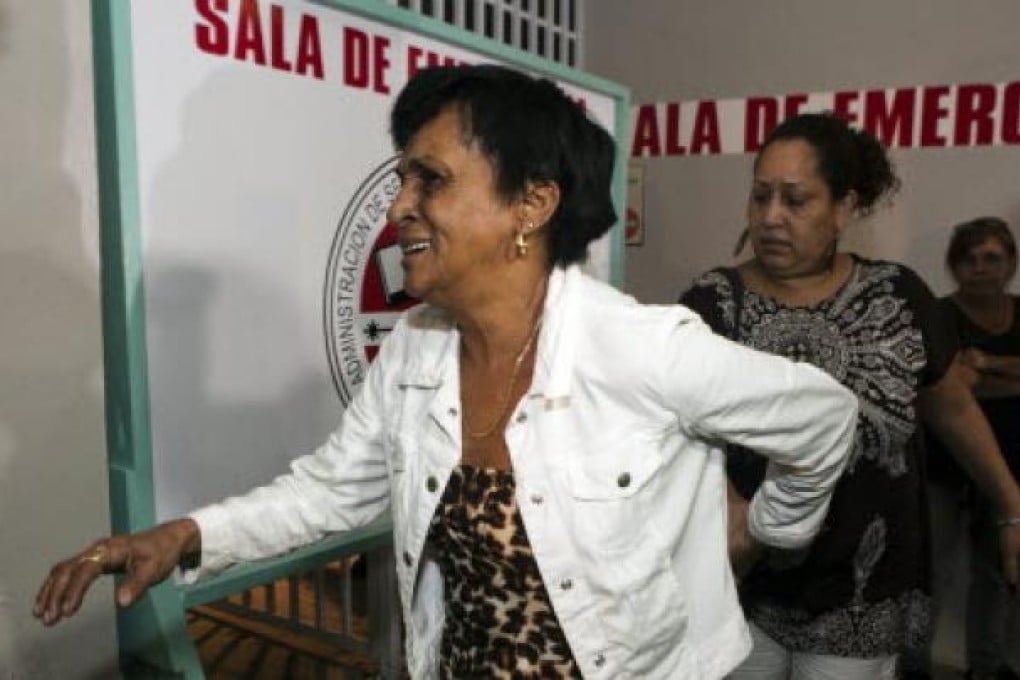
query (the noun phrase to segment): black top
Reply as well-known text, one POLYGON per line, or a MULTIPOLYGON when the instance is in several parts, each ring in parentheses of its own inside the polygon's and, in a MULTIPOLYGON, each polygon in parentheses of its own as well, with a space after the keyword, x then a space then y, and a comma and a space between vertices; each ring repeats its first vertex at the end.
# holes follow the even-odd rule
MULTIPOLYGON (((974 322, 949 296, 939 299, 940 309, 954 327, 958 335, 961 348, 976 348, 988 354, 1000 356, 1020 356, 1020 297, 1011 296, 1014 305, 1013 324, 1003 333, 991 333, 974 322)), ((1020 479, 1020 395, 985 399, 979 399, 979 403, 994 432, 1003 454, 1015 478, 1020 479)), ((959 481, 965 475, 945 449, 936 442, 930 442, 929 469, 933 478, 945 482, 959 481)))
MULTIPOLYGON (((883 656, 920 644, 929 627, 926 515, 915 401, 919 388, 941 380, 957 350, 955 337, 939 316, 936 298, 914 272, 902 265, 856 257, 849 280, 831 297, 809 307, 791 307, 745 288, 735 268, 717 268, 700 277, 679 301, 697 311, 715 331, 753 348, 819 366, 859 396, 860 412, 852 454, 836 488, 824 526, 812 545, 797 552, 774 550, 741 583, 741 599, 748 617, 789 650, 853 657, 883 656)), ((749 498, 765 475, 766 459, 750 451, 731 448, 727 462, 728 474, 741 493, 749 498)))

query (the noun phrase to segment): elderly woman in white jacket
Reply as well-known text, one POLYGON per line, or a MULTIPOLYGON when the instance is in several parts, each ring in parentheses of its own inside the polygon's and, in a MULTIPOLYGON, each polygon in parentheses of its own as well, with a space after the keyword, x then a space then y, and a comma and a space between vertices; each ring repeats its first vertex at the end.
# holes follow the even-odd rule
POLYGON ((266 486, 139 534, 109 537, 55 567, 37 597, 36 613, 49 625, 76 611, 88 586, 100 573, 127 572, 116 599, 125 606, 191 555, 199 564, 186 578, 279 553, 391 513, 410 674, 416 678, 485 676, 718 678, 732 670, 751 649, 728 558, 724 441, 750 447, 772 459, 769 477, 749 506, 748 516, 730 518, 730 544, 802 547, 818 532, 850 445, 856 414, 856 399, 821 370, 749 350, 713 334, 696 315, 681 306, 649 307, 585 276, 577 266, 590 244, 616 221, 609 193, 614 142, 553 84, 490 64, 422 70, 403 90, 391 115, 402 186, 389 213, 400 234, 407 291, 427 302, 407 313, 392 332, 335 432, 317 452, 294 461, 291 472, 266 486))

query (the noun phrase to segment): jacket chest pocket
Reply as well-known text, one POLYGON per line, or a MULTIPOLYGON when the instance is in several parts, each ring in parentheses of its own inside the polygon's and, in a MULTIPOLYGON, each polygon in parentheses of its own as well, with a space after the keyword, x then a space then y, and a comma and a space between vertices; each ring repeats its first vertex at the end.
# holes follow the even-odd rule
POLYGON ((439 426, 430 415, 430 409, 436 397, 436 390, 428 387, 402 386, 400 399, 393 415, 393 427, 390 435, 392 470, 396 472, 407 472, 420 457, 426 442, 437 437, 439 426))
POLYGON ((567 462, 564 475, 566 490, 577 535, 591 551, 603 553, 629 551, 648 538, 645 523, 652 514, 659 479, 658 474, 664 465, 661 455, 649 447, 635 446, 633 442, 620 441, 617 449, 572 456, 567 462))

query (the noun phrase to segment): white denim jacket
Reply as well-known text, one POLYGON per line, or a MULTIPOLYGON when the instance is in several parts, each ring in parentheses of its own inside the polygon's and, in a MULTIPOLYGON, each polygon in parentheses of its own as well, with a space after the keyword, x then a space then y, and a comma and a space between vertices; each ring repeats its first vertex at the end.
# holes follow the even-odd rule
MULTIPOLYGON (((645 306, 571 267, 551 273, 532 386, 513 412, 505 433, 516 482, 517 501, 537 564, 578 666, 586 678, 720 678, 737 665, 751 648, 727 557, 724 441, 748 446, 772 459, 766 481, 750 504, 750 528, 758 539, 774 546, 803 547, 819 529, 852 440, 857 404, 852 394, 817 368, 751 350, 713 334, 697 315, 682 306, 645 306)), ((202 537, 201 572, 215 572, 232 563, 278 554, 333 532, 364 525, 389 509, 392 513, 399 588, 412 678, 435 678, 444 619, 443 583, 424 539, 448 478, 462 456, 457 330, 446 313, 424 305, 408 312, 389 336, 336 431, 317 452, 292 462, 292 472, 267 486, 194 512, 202 537)))

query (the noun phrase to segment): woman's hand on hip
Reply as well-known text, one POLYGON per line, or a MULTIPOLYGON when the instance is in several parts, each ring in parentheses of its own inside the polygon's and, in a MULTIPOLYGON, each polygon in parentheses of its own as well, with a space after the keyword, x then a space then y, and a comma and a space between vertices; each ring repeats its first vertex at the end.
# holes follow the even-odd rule
POLYGON ((748 521, 749 502, 740 495, 731 482, 727 479, 727 535, 728 551, 731 567, 738 581, 742 579, 751 569, 761 556, 762 552, 762 546, 750 533, 748 521))

